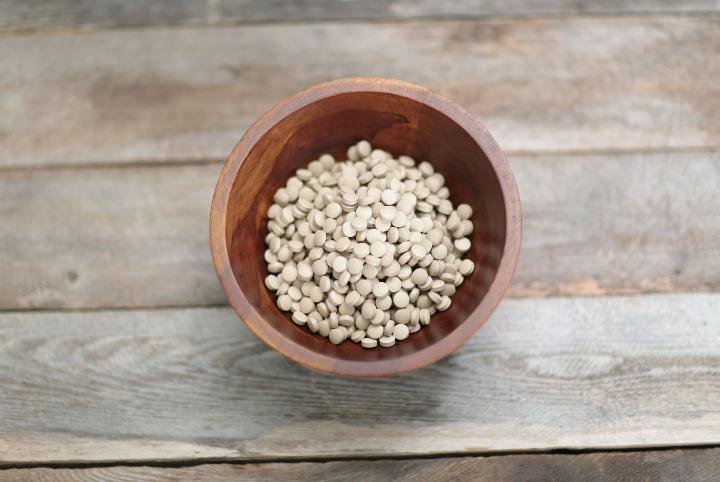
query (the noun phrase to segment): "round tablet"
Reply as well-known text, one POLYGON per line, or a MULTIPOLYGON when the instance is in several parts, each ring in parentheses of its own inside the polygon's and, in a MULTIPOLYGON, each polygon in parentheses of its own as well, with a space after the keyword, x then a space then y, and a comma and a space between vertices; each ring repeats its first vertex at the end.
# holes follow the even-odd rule
POLYGON ((295 311, 292 316, 292 321, 299 325, 304 325, 306 324, 308 319, 307 315, 299 311, 295 311))
POLYGON ((373 294, 378 298, 381 297, 387 296, 389 292, 389 288, 385 282, 379 282, 375 283, 372 289, 373 294))
POLYGON ((401 341, 406 339, 409 335, 409 331, 408 327, 404 324, 396 324, 393 329, 393 335, 395 339, 401 341))
POLYGON ((349 238, 345 236, 343 236, 338 239, 335 243, 335 248, 337 252, 345 252, 345 251, 349 250, 350 246, 351 246, 351 242, 349 238))
POLYGON ((428 280, 428 275, 427 271, 423 268, 419 268, 414 270, 411 276, 412 281, 418 286, 422 285, 428 280))
POLYGON ((366 233, 366 242, 371 243, 379 241, 383 241, 385 240, 385 236, 380 230, 376 229, 369 229, 366 233))
POLYGON ((407 222, 407 218, 406 214, 401 211, 396 211, 391 223, 393 227, 399 228, 405 226, 407 222))
POLYGON ((442 244, 437 244, 439 245, 433 247, 431 251, 432 256, 437 260, 442 260, 446 258, 448 253, 447 247, 446 246, 442 244))
POLYGON ((360 259, 356 258, 353 257, 348 260, 347 265, 347 269, 350 274, 354 275, 362 273, 363 263, 360 259))
POLYGON ((378 339, 382 337, 384 334, 384 329, 382 325, 378 325, 374 324, 368 327, 366 331, 367 336, 374 339, 378 339))
POLYGON ((291 309, 293 300, 287 295, 282 295, 278 297, 277 302, 278 307, 283 311, 288 311, 291 309))
POLYGON ((457 250, 463 253, 468 251, 470 248, 471 244, 469 239, 467 238, 461 238, 455 240, 454 245, 457 250))
POLYGON ((300 301, 299 303, 300 311, 305 314, 309 314, 311 312, 315 309, 315 305, 309 297, 303 297, 300 301))
POLYGON ((443 234, 442 230, 436 228, 429 230, 427 237, 434 246, 439 244, 442 242, 443 238, 443 234))
POLYGON ((331 329, 329 332, 329 338, 332 344, 340 344, 345 338, 345 332, 339 327, 337 328, 331 329))
POLYGON ((393 331, 395 324, 394 320, 390 319, 389 319, 384 326, 384 335, 387 336, 391 336, 393 333, 393 331))
POLYGON ((366 278, 362 278, 355 283, 355 290, 362 296, 367 296, 372 290, 372 285, 369 280, 365 279, 366 278))
POLYGON ((389 242, 394 244, 398 242, 399 238, 399 229, 396 227, 391 227, 386 234, 386 240, 389 242))
POLYGON ((381 177, 385 175, 387 171, 387 166, 384 164, 377 164, 372 167, 371 173, 376 177, 381 177))
POLYGON ((299 301, 302 297, 302 293, 300 289, 296 286, 290 286, 287 293, 293 301, 299 301))
POLYGON ((390 228, 392 223, 381 218, 377 218, 375 222, 375 226, 379 231, 383 233, 387 232, 390 228))
POLYGON ((382 310, 384 312, 388 310, 392 307, 392 299, 388 296, 383 296, 383 297, 376 298, 375 303, 378 309, 382 310))
POLYGON ((370 155, 372 149, 371 145, 368 141, 364 140, 362 140, 356 144, 357 148, 357 152, 360 156, 361 157, 366 157, 370 155))
POLYGON ((375 316, 376 308, 375 304, 371 301, 367 301, 363 303, 361 310, 361 316, 367 320, 372 320, 375 316))
POLYGON ((370 253, 374 256, 378 258, 382 257, 385 254, 386 250, 386 246, 384 242, 379 241, 372 243, 370 246, 370 253))
POLYGON ((342 233, 347 237, 354 237, 356 233, 355 229, 349 221, 347 221, 342 224, 342 233))
POLYGON ((319 286, 315 285, 310 288, 309 293, 309 298, 315 303, 319 303, 323 301, 324 297, 323 291, 321 290, 319 286))
POLYGON ((341 314, 339 315, 349 315, 347 316, 354 314, 355 311, 355 307, 351 304, 346 301, 348 300, 345 300, 339 307, 337 312, 341 314))
POLYGON ((353 227, 356 231, 362 231, 366 230, 367 226, 367 219, 359 216, 356 216, 356 217, 352 219, 351 223, 353 227))
POLYGON ((328 270, 327 262, 323 259, 322 258, 317 260, 312 264, 312 270, 315 275, 322 276, 326 274, 328 270))
POLYGON ((397 213, 398 212, 394 206, 382 206, 380 209, 379 214, 380 218, 386 221, 392 221, 397 213))
POLYGON ((308 281, 312 279, 313 273, 311 266, 308 262, 304 261, 297 265, 298 277, 304 281, 308 281))
POLYGON ((370 255, 366 257, 364 261, 366 265, 369 265, 375 267, 379 267, 381 263, 381 261, 378 257, 371 255, 370 255))
POLYGON ((393 304, 398 308, 404 308, 408 306, 409 302, 409 298, 408 293, 403 290, 400 290, 393 295, 393 304))
POLYGON ((370 247, 367 243, 363 242, 358 242, 353 248, 353 253, 359 258, 364 258, 370 254, 370 247))
POLYGON ((347 266, 347 259, 343 256, 336 256, 332 264, 333 270, 337 272, 342 272, 346 270, 347 266))
POLYGON ((365 330, 361 329, 356 329, 351 335, 351 340, 356 343, 360 342, 365 336, 366 334, 365 330))
POLYGON ((399 291, 402 287, 402 283, 400 279, 396 277, 392 277, 387 279, 386 283, 388 287, 388 289, 391 293, 395 293, 399 291))
POLYGON ((312 333, 317 333, 319 330, 319 321, 313 318, 309 317, 308 318, 307 325, 309 329, 312 333))
POLYGON ((363 276, 368 279, 373 279, 377 277, 379 270, 379 268, 368 264, 366 263, 363 268, 362 276, 363 276))
POLYGON ((411 245, 410 251, 413 257, 420 259, 425 257, 427 253, 427 251, 423 245, 419 243, 418 243, 411 245))
POLYGON ((289 283, 293 283, 297 279, 298 275, 297 269, 295 265, 288 264, 283 267, 282 273, 282 277, 285 281, 289 283))
POLYGON ((371 323, 375 325, 382 325, 385 321, 385 314, 386 313, 381 310, 376 310, 375 315, 372 320, 370 320, 371 323))
POLYGON ((393 205, 397 203, 398 201, 398 196, 396 192, 390 189, 386 189, 382 191, 381 198, 382 202, 387 205, 393 205))
POLYGON ((357 306, 361 300, 361 295, 354 289, 348 293, 345 298, 345 302, 354 306, 357 306))
POLYGON ((275 291, 280 287, 281 283, 277 276, 270 274, 272 275, 268 275, 265 279, 265 284, 267 288, 273 291, 275 291))
POLYGON ((346 286, 349 282, 351 277, 350 273, 346 271, 343 271, 339 276, 336 281, 340 286, 343 286, 345 291, 348 290, 346 286))
POLYGON ((402 308, 404 309, 399 309, 395 311, 394 318, 397 323, 402 324, 406 324, 410 321, 412 309, 408 308, 402 308))
POLYGON ((473 213, 472 207, 467 204, 461 204, 457 206, 456 211, 459 217, 464 220, 466 219, 470 219, 472 217, 472 213, 473 213))
POLYGON ((342 207, 336 202, 330 202, 325 208, 325 214, 330 218, 336 218, 340 215, 342 211, 342 207))
POLYGON ((459 268, 458 269, 459 271, 463 276, 467 276, 473 272, 475 267, 473 262, 472 261, 468 259, 464 259, 460 264, 459 268))

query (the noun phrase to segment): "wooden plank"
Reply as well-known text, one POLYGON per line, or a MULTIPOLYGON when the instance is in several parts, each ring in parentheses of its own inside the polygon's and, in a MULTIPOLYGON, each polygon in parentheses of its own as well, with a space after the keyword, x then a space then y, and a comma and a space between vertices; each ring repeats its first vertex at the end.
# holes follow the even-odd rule
POLYGON ((720 207, 716 197, 720 189, 720 151, 677 154, 653 154, 516 157, 510 159, 518 182, 523 210, 523 241, 518 269, 509 293, 513 296, 600 294, 689 290, 720 291, 720 207))
POLYGON ((345 76, 360 75, 394 77, 422 84, 457 101, 484 122, 507 151, 557 151, 677 148, 720 145, 720 97, 715 79, 720 78, 720 63, 707 61, 720 51, 720 16, 698 17, 613 17, 376 23, 250 26, 237 28, 151 30, 0 38, 0 57, 5 68, 0 71, 0 108, 5 114, 0 122, 0 166, 224 159, 242 133, 257 116, 284 97, 314 83, 345 76))
POLYGON ((12 469, 0 472, 6 482, 27 482, 57 480, 69 481, 128 480, 143 482, 193 481, 198 482, 222 481, 245 482, 271 481, 275 482, 359 480, 366 482, 402 481, 413 482, 420 480, 439 482, 494 482, 500 480, 509 480, 526 482, 556 480, 560 481, 575 480, 613 481, 682 482, 715 482, 720 471, 720 448, 629 452, 605 452, 574 455, 568 454, 509 455, 502 456, 396 460, 366 460, 322 462, 243 464, 217 464, 175 468, 117 466, 113 467, 61 469, 12 469))
POLYGON ((208 222, 212 192, 220 168, 219 164, 157 167, 96 169, 1 173, 0 179, 0 244, 0 308, 72 308, 210 304, 227 303, 213 269, 208 242, 208 222))
POLYGON ((577 1, 557 0, 510 1, 498 0, 456 0, 449 2, 434 0, 409 1, 383 0, 358 1, 310 0, 295 1, 291 0, 273 1, 252 0, 240 2, 229 0, 164 0, 149 2, 118 0, 38 0, 31 2, 20 0, 1 0, 0 5, 0 32, 21 32, 41 30, 66 29, 132 28, 169 25, 226 25, 231 24, 341 20, 441 18, 540 15, 601 13, 605 14, 628 13, 718 12, 718 2, 711 0, 645 0, 640 2, 623 0, 581 0, 577 1))
POLYGON ((313 373, 279 356, 248 331, 229 308, 80 312, 0 312, 0 459, 2 463, 99 462, 196 459, 230 460, 351 456, 403 456, 565 448, 636 447, 719 443, 720 439, 720 351, 719 294, 676 294, 627 297, 558 298, 505 300, 487 325, 453 356, 426 369, 387 379, 349 379, 313 373))
POLYGON ((209 0, 154 0, 150 2, 139 0, 63 0, 59 1, 47 0, 35 0, 31 2, 20 0, 0 0, 0 31, 13 33, 43 30, 115 28, 127 27, 132 28, 160 25, 197 25, 206 24, 209 0))
MULTIPOLYGON (((71 308, 214 305, 227 303, 210 262, 207 225, 210 202, 219 164, 100 169, 29 171, 0 174, 0 253, 0 309, 71 308)), ((519 266, 509 295, 513 296, 598 294, 658 291, 720 291, 720 204, 715 200, 720 189, 720 152, 575 156, 512 156, 511 162, 517 178, 524 211, 524 237, 519 266)))

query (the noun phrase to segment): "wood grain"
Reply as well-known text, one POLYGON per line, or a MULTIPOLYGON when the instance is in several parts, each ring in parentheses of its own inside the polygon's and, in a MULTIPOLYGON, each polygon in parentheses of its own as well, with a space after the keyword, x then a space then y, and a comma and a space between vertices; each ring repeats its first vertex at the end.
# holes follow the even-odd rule
POLYGON ((472 18, 492 16, 597 13, 718 12, 718 3, 712 0, 648 0, 638 1, 616 0, 535 0, 531 1, 513 0, 455 0, 448 2, 437 0, 408 1, 404 0, 335 1, 331 0, 278 0, 271 2, 260 0, 246 0, 241 2, 230 0, 158 0, 150 2, 119 0, 36 0, 29 2, 22 0, 1 0, 0 5, 0 31, 13 32, 60 29, 135 28, 168 25, 221 25, 263 22, 295 22, 336 20, 434 18, 472 18))
MULTIPOLYGON (((212 267, 208 243, 208 221, 212 191, 220 168, 219 164, 133 167, 122 168, 15 172, 0 174, 0 267, 0 309, 8 309, 217 305, 227 303, 212 267)), ((715 200, 720 189, 720 153, 714 152, 664 154, 513 156, 509 159, 517 179, 524 212, 524 228, 520 262, 509 294, 516 296, 633 293, 653 291, 720 291, 720 204, 715 200)))
POLYGON ((707 59, 720 54, 720 16, 611 17, 367 23, 338 23, 303 25, 271 25, 205 29, 164 29, 0 38, 0 58, 4 60, 0 76, 0 166, 224 159, 246 128, 267 109, 286 96, 317 82, 353 75, 393 77, 423 85, 449 97, 480 118, 507 151, 557 151, 677 148, 720 145, 719 63, 707 59))
POLYGON ((217 464, 178 468, 138 467, 112 467, 77 469, 10 469, 0 473, 5 482, 40 482, 60 480, 71 482, 111 481, 166 482, 177 481, 208 482, 212 481, 255 482, 259 481, 288 482, 306 481, 327 482, 358 480, 365 482, 380 482, 384 481, 405 482, 425 481, 442 482, 486 482, 507 481, 526 482, 584 480, 607 482, 715 482, 720 471, 720 448, 631 452, 604 452, 575 455, 565 454, 511 455, 483 457, 395 460, 360 460, 354 461, 246 464, 217 464))
POLYGON ((518 182, 523 209, 523 242, 519 264, 510 295, 518 296, 632 293, 647 291, 720 290, 720 271, 715 265, 720 259, 720 203, 716 201, 720 186, 720 151, 677 154, 651 154, 515 157, 510 159, 518 182))
POLYGON ((0 173, 0 241, 0 308, 103 307, 209 304, 226 303, 213 269, 208 243, 208 221, 212 191, 221 166, 212 164, 138 168, 95 169, 0 173))
POLYGON ((450 358, 419 371, 386 379, 347 379, 314 373, 286 360, 248 332, 229 308, 215 308, 133 311, 0 313, 0 459, 3 463, 44 462, 98 462, 193 459, 236 460, 270 460, 274 458, 482 453, 487 451, 712 444, 720 442, 720 324, 716 322, 720 294, 677 294, 641 296, 505 300, 488 324, 450 358))

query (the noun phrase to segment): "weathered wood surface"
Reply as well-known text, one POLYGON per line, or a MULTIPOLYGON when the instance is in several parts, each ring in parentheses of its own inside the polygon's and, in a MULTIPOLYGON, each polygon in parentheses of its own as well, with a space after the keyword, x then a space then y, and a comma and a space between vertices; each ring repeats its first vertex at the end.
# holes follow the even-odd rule
POLYGON ((5 464, 29 462, 98 462, 191 459, 237 460, 306 457, 417 455, 562 448, 659 446, 720 443, 720 324, 718 320, 719 294, 665 294, 627 297, 558 298, 506 300, 485 327, 450 358, 419 371, 387 379, 348 379, 317 374, 286 360, 249 333, 229 308, 80 312, 0 312, 0 460, 5 464))
MULTIPOLYGON (((214 305, 227 303, 212 267, 207 239, 209 207, 219 163, 202 165, 158 166, 70 170, 42 170, 0 173, 0 274, 0 309, 69 308, 214 305)), ((510 296, 628 293, 655 291, 720 291, 720 211, 720 153, 714 152, 677 154, 511 156, 511 162, 517 178, 524 211, 524 236, 520 262, 510 296)))
POLYGON ((551 18, 296 25, 269 25, 206 29, 161 29, 80 34, 38 35, 0 38, 0 111, 0 166, 224 159, 242 133, 258 115, 286 96, 316 82, 352 75, 381 75, 416 82, 454 99, 484 122, 507 151, 557 151, 677 148, 720 145, 720 63, 707 60, 720 55, 720 15, 694 16, 551 18))
POLYGON ((226 303, 212 265, 208 241, 210 201, 220 164, 155 167, 16 172, 0 174, 0 246, 0 309, 64 307, 68 308, 211 304, 226 303))
POLYGON ((262 481, 285 482, 309 481, 318 482, 331 482, 357 480, 365 482, 411 482, 422 481, 445 482, 495 482, 499 481, 534 482, 588 480, 607 482, 716 482, 720 469, 720 448, 630 452, 604 452, 575 455, 563 454, 521 455, 403 460, 369 460, 322 462, 245 464, 216 464, 177 468, 137 467, 110 467, 78 469, 12 469, 0 472, 2 479, 7 482, 40 482, 62 480, 68 482, 112 481, 161 482, 183 481, 202 482, 209 481, 256 482, 262 481))
POLYGON ((338 20, 440 18, 468 18, 523 15, 608 13, 717 12, 720 8, 715 0, 648 0, 638 1, 616 0, 582 0, 578 1, 558 0, 454 0, 450 2, 439 0, 357 0, 347 1, 325 0, 283 0, 270 2, 261 0, 164 0, 148 2, 135 0, 21 0, 0 0, 0 32, 20 32, 55 29, 75 29, 130 28, 171 25, 200 25, 213 26, 261 22, 266 23, 338 20))
POLYGON ((653 291, 720 290, 720 204, 720 151, 679 154, 658 154, 510 157, 518 183, 523 209, 523 243, 518 270, 510 294, 515 296, 626 293, 653 291))

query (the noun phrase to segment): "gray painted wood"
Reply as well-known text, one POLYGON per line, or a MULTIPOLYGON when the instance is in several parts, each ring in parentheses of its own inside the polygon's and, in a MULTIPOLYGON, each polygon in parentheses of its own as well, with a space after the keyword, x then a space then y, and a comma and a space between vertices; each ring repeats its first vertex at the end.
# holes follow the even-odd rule
POLYGON ((567 454, 511 455, 483 457, 395 460, 366 460, 311 463, 216 464, 177 468, 141 467, 114 467, 63 469, 13 469, 1 472, 5 482, 40 482, 60 480, 70 482, 130 480, 140 482, 190 481, 195 482, 226 481, 239 482, 252 481, 295 482, 299 481, 332 482, 354 480, 369 482, 395 481, 400 482, 430 481, 437 482, 492 482, 501 481, 534 482, 584 480, 611 482, 715 482, 720 471, 720 448, 632 452, 604 452, 575 455, 567 454))
POLYGON ((720 63, 707 60, 720 51, 720 16, 611 17, 290 25, 271 25, 205 29, 163 29, 0 38, 0 54, 4 67, 0 72, 0 166, 224 159, 250 122, 281 99, 311 84, 343 76, 370 75, 394 77, 422 84, 457 101, 487 125, 507 151, 569 151, 682 148, 720 145, 720 100, 715 79, 720 78, 720 63))
POLYGON ((0 174, 0 245, 4 247, 0 251, 0 308, 71 308, 212 304, 226 302, 213 268, 208 241, 210 203, 220 164, 178 166, 17 172, 0 174))
POLYGON ((6 464, 28 462, 97 462, 196 459, 234 460, 309 457, 415 455, 566 448, 639 447, 720 443, 720 324, 718 320, 719 294, 665 294, 627 297, 558 298, 505 300, 490 321, 465 345, 447 360, 415 372, 387 379, 348 379, 314 373, 284 359, 251 334, 228 308, 79 312, 5 312, 0 314, 0 461, 6 464))
POLYGON ((0 0, 0 31, 9 32, 18 32, 73 29, 119 28, 126 27, 133 28, 157 25, 198 25, 207 23, 209 0, 154 0, 150 1, 134 0, 36 0, 29 1, 17 0, 0 0))
POLYGON ((720 203, 716 200, 720 187, 720 151, 679 154, 654 154, 514 157, 510 158, 518 183, 523 210, 523 241, 518 269, 510 293, 516 296, 628 293, 648 291, 720 290, 720 235, 720 203))
POLYGON ((717 12, 720 8, 715 0, 647 0, 639 1, 617 0, 530 0, 454 0, 450 2, 439 0, 372 0, 368 1, 304 0, 283 0, 270 2, 259 0, 155 0, 151 2, 135 0, 36 0, 29 2, 25 0, 0 0, 0 31, 13 32, 60 29, 132 28, 168 25, 206 25, 210 26, 262 22, 293 22, 334 20, 440 18, 474 18, 491 16, 602 13, 630 13, 717 12))
MULTIPOLYGON (((9 309, 217 305, 227 303, 212 267, 208 244, 209 205, 220 164, 39 171, 0 173, 0 271, 0 309, 9 309)), ((630 293, 654 291, 720 291, 720 202, 720 155, 716 151, 680 154, 510 156, 517 179, 524 210, 524 236, 520 262, 509 295, 518 296, 630 293)))

